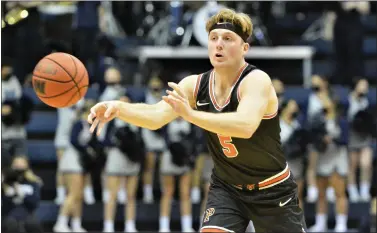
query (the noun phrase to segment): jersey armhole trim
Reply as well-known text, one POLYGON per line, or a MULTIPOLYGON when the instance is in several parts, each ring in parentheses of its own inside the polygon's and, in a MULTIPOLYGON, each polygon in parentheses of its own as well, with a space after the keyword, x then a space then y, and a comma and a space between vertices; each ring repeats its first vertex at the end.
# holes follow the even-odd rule
MULTIPOLYGON (((278 108, 274 113, 270 114, 263 114, 265 115, 261 118, 265 120, 266 120, 274 118, 277 114, 278 112, 278 108)), ((237 99, 239 103, 241 99, 240 87, 242 83, 244 80, 243 78, 238 85, 237 88, 237 99)))
POLYGON ((235 233, 234 232, 234 231, 228 229, 223 227, 215 226, 212 225, 208 226, 204 226, 200 229, 200 233, 202 229, 216 229, 221 230, 225 232, 235 233))
POLYGON ((193 90, 193 98, 195 105, 196 108, 196 101, 200 86, 201 81, 203 74, 199 74, 196 81, 195 86, 193 90))

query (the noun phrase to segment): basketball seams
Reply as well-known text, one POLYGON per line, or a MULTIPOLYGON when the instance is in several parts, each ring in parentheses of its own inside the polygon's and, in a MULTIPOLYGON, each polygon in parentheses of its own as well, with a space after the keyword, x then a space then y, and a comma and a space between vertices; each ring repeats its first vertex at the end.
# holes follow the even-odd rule
MULTIPOLYGON (((77 93, 79 93, 79 97, 81 100, 82 96, 80 94, 80 90, 85 87, 89 87, 89 85, 85 85, 83 86, 78 88, 78 92, 75 92, 71 97, 66 103, 64 106, 66 106, 73 100, 77 93)), ((84 71, 81 78, 78 82, 79 85, 83 79, 84 80, 85 75, 87 75, 87 71, 85 69, 84 71)))
MULTIPOLYGON (((76 78, 77 72, 77 66, 75 61, 72 56, 67 54, 69 56, 73 63, 75 68, 75 73, 74 77, 76 78)), ((78 85, 76 85, 77 89, 78 89, 79 97, 81 98, 82 97, 81 94, 80 89, 78 85)))
MULTIPOLYGON (((73 98, 79 93, 77 92, 76 91, 66 103, 64 106, 68 106, 68 104, 73 100, 71 99, 75 99, 73 98)), ((86 87, 89 87, 89 85, 86 85, 79 88, 79 90, 80 90, 86 87)))
POLYGON ((73 81, 75 86, 77 87, 78 90, 79 88, 76 82, 74 77, 64 68, 66 67, 64 67, 60 64, 54 60, 50 58, 46 57, 45 59, 49 60, 53 62, 63 69, 68 75, 72 80, 73 81))
MULTIPOLYGON (((39 97, 47 99, 51 98, 54 98, 65 94, 72 90, 72 89, 76 87, 74 86, 73 86, 68 89, 64 91, 63 92, 53 96, 41 96, 39 97)), ((82 76, 78 82, 79 85, 83 79, 84 81, 85 74, 84 72, 82 76)), ((71 82, 70 80, 69 82, 71 82)))
POLYGON ((61 81, 53 79, 48 78, 43 76, 37 75, 36 76, 33 72, 33 76, 35 76, 35 77, 40 79, 54 82, 61 83, 68 83, 72 81, 72 80, 65 81, 61 81))

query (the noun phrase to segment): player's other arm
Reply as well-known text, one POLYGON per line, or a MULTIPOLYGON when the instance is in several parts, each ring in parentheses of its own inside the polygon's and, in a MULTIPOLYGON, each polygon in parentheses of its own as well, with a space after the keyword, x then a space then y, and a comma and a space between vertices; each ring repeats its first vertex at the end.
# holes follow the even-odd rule
MULTIPOLYGON (((105 102, 100 102, 91 109, 91 112, 88 117, 88 122, 92 125, 91 129, 93 132, 95 127, 99 126, 99 132, 103 124, 115 118, 116 117, 124 121, 134 125, 152 130, 158 129, 175 119, 178 115, 173 110, 170 105, 163 101, 161 101, 155 104, 133 103, 128 103, 120 101, 107 101, 105 102)), ((190 103, 193 103, 193 89, 198 75, 193 75, 185 78, 178 84, 181 88, 191 99, 190 103)))
POLYGON ((259 70, 255 70, 248 75, 240 84, 240 101, 236 112, 215 114, 199 111, 192 111, 187 120, 194 124, 207 130, 222 135, 243 138, 250 138, 257 129, 266 111, 272 88, 270 77, 264 72, 259 70))

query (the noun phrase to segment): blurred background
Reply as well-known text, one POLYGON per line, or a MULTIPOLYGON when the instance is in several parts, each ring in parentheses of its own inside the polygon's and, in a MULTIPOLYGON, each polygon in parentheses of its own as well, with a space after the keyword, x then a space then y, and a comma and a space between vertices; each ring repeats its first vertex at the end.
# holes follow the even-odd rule
POLYGON ((371 179, 376 170, 376 102, 377 67, 377 2, 282 2, 278 1, 246 2, 200 1, 196 2, 170 1, 142 1, 92 2, 88 1, 22 2, 1 1, 2 30, 1 43, 2 107, 2 226, 15 233, 22 228, 27 232, 56 231, 106 231, 181 230, 187 232, 198 229, 212 166, 201 130, 178 119, 159 131, 142 130, 116 121, 99 137, 91 137, 84 121, 89 107, 98 101, 118 99, 131 102, 157 103, 164 93, 167 81, 178 82, 187 75, 202 73, 212 68, 206 53, 207 35, 204 22, 222 7, 228 7, 251 15, 254 29, 247 61, 265 71, 271 76, 281 104, 280 111, 283 147, 299 185, 299 191, 307 222, 312 231, 323 231, 327 228, 337 231, 365 231, 371 223, 370 206, 377 184, 371 179), (35 94, 31 85, 32 72, 37 62, 50 52, 67 52, 77 57, 86 65, 90 78, 90 87, 84 100, 72 107, 57 110, 44 105, 35 94), (298 143, 302 130, 311 133, 311 139, 298 143), (78 154, 76 161, 72 154, 78 154))

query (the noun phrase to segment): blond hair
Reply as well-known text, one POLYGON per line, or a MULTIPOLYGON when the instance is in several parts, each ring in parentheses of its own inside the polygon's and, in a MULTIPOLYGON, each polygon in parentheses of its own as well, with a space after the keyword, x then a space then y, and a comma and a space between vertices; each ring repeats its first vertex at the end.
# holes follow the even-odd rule
POLYGON ((253 27, 253 25, 251 19, 247 14, 235 12, 234 10, 226 8, 227 9, 221 9, 217 14, 212 16, 207 22, 206 25, 206 30, 208 34, 212 26, 218 23, 223 22, 228 22, 241 27, 244 34, 245 33, 246 34, 248 38, 252 35, 253 27))

